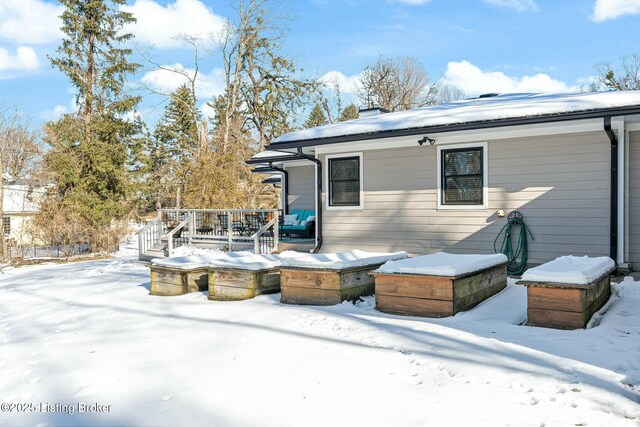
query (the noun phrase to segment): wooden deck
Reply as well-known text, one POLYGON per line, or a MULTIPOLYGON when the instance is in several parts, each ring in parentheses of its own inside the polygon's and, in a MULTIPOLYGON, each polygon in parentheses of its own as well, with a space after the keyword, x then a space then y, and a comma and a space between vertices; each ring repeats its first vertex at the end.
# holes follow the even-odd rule
POLYGON ((468 275, 454 277, 426 275, 371 273, 375 278, 376 309, 383 312, 405 315, 431 317, 446 317, 471 308, 505 288, 507 282, 506 263, 501 265, 478 271, 468 275))

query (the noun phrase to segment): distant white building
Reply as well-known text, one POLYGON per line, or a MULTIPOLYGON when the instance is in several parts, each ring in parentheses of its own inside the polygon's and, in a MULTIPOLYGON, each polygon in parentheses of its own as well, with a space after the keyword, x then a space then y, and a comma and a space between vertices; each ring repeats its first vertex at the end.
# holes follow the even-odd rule
POLYGON ((38 213, 40 206, 40 202, 46 191, 45 187, 39 184, 35 184, 22 180, 13 180, 11 176, 7 174, 3 174, 2 179, 4 193, 3 200, 2 230, 5 238, 18 245, 23 244, 30 244, 34 242, 31 234, 29 225, 33 217, 38 213))

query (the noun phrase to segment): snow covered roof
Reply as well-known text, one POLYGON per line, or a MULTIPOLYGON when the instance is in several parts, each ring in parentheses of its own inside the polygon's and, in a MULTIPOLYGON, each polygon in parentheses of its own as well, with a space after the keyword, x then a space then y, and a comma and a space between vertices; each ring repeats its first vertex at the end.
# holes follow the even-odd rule
POLYGON ((559 118, 582 118, 577 116, 581 114, 587 117, 591 117, 588 113, 598 116, 604 116, 607 112, 621 114, 627 113, 640 114, 640 91, 625 91, 619 92, 547 94, 506 94, 483 98, 464 100, 443 104, 368 117, 291 132, 278 137, 272 142, 271 146, 292 145, 303 142, 316 143, 328 143, 327 139, 332 139, 330 143, 341 142, 340 138, 350 136, 351 141, 382 134, 392 136, 398 133, 412 134, 430 131, 458 130, 456 126, 466 124, 469 129, 510 124, 516 120, 528 119, 559 118))

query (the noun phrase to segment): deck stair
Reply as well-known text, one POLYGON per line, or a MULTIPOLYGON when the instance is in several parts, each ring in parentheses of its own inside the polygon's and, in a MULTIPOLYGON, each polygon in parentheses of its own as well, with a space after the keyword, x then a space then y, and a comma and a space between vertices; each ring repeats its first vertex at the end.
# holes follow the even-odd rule
POLYGON ((256 253, 274 253, 278 251, 279 241, 279 210, 201 210, 162 209, 157 212, 157 217, 150 221, 138 232, 139 254, 139 260, 144 261, 171 256, 177 248, 188 244, 200 248, 214 248, 227 251, 232 250, 250 250, 256 253))

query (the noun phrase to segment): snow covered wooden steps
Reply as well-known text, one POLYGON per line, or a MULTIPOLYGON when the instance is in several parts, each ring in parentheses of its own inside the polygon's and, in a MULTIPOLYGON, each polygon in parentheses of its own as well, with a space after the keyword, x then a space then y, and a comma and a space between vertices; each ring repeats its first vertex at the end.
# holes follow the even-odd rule
POLYGON ((471 308, 505 288, 507 283, 506 265, 508 260, 503 254, 485 255, 457 255, 445 253, 438 253, 397 261, 388 262, 371 274, 375 277, 375 287, 376 309, 388 313, 414 316, 437 317, 451 316, 457 313, 471 308))
POLYGON ((371 295, 374 289, 373 279, 368 273, 390 260, 400 259, 408 257, 405 252, 393 253, 372 253, 356 250, 352 251, 322 254, 305 254, 290 252, 285 252, 281 255, 282 265, 280 270, 281 302, 289 304, 314 305, 333 305, 362 296, 371 295))
POLYGON ((615 269, 615 263, 608 257, 591 258, 587 257, 563 256, 537 267, 527 270, 517 283, 527 286, 527 312, 528 318, 527 325, 561 329, 575 329, 584 328, 594 313, 604 305, 610 296, 610 275, 615 269))
POLYGON ((280 272, 278 268, 280 264, 280 260, 277 256, 268 254, 262 255, 245 252, 241 253, 229 252, 226 257, 210 261, 208 272, 209 291, 208 296, 209 300, 230 301, 249 299, 261 294, 280 292, 280 272))

